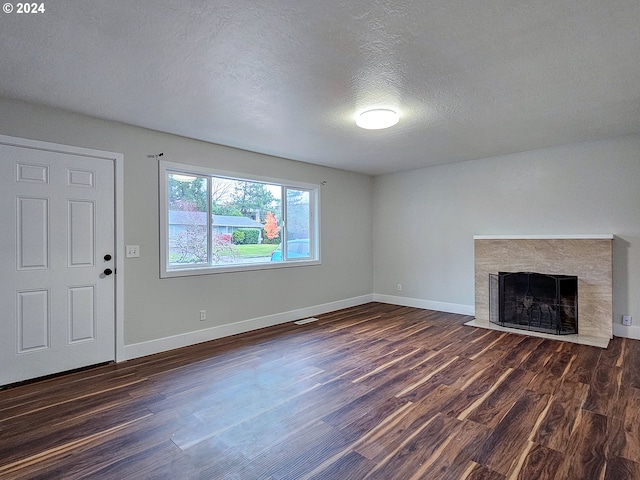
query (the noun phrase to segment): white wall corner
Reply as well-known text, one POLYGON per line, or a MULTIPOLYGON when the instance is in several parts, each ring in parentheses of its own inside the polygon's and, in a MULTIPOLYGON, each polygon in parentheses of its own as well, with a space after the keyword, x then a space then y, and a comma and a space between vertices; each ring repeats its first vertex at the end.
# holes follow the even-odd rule
POLYGON ((626 338, 640 340, 640 326, 626 326, 619 323, 613 322, 613 335, 619 337, 624 337, 626 338))
POLYGON ((250 331, 293 321, 333 311, 365 304, 374 301, 374 295, 370 294, 299 309, 218 326, 177 335, 124 346, 123 356, 117 361, 123 361, 132 359, 213 340, 250 331))

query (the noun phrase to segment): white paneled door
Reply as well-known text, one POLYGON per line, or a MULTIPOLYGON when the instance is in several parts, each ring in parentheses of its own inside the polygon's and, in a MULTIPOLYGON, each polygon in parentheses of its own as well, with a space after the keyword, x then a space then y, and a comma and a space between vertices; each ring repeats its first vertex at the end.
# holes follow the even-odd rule
POLYGON ((114 242, 114 162, 110 160, 20 146, 0 145, 0 386, 108 361, 115 359, 114 242))

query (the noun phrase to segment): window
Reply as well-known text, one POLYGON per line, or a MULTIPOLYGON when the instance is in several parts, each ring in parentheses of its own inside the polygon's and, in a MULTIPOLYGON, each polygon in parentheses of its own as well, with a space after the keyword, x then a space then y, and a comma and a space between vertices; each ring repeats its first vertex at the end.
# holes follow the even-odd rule
POLYGON ((262 178, 255 178, 211 171, 203 168, 160 161, 161 275, 165 277, 319 264, 319 227, 318 220, 319 186, 262 178))

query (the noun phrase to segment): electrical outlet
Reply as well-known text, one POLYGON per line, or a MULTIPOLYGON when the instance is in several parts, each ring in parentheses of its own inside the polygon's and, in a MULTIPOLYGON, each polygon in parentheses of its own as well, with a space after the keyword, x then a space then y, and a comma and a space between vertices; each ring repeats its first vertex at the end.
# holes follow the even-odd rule
POLYGON ((202 321, 206 320, 206 310, 201 310, 200 313, 200 321, 202 321))
POLYGON ((136 258, 140 256, 140 249, 139 245, 127 245, 126 248, 126 257, 129 258, 136 258))
POLYGON ((398 283, 397 286, 397 291, 400 291, 398 292, 402 291, 402 284, 398 283))
POLYGON ((626 326, 631 326, 632 324, 632 316, 630 315, 623 315, 622 320, 622 324, 626 326))

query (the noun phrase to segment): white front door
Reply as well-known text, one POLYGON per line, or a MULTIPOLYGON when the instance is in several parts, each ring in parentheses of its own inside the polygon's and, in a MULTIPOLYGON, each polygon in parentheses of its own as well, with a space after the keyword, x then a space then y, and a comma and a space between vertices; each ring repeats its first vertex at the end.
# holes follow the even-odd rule
POLYGON ((0 145, 0 386, 108 361, 115 359, 114 161, 20 146, 0 145))

